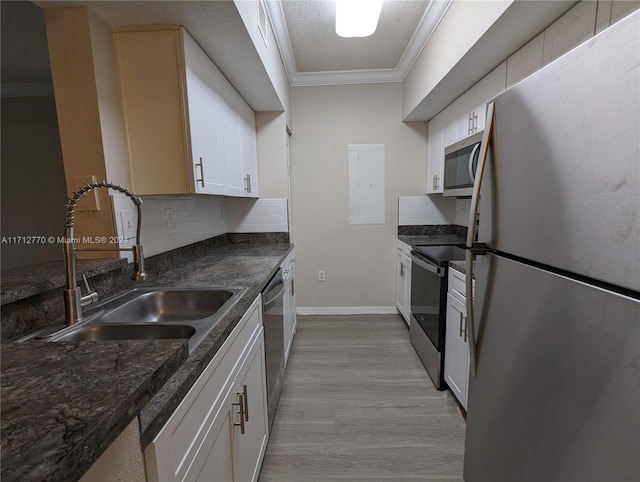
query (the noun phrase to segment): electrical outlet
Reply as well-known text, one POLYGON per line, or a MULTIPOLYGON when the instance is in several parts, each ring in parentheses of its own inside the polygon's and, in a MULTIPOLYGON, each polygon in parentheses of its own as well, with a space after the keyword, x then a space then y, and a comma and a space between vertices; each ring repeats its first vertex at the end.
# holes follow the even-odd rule
MULTIPOLYGON (((97 190, 92 191, 87 193, 78 200, 77 211, 80 212, 88 212, 99 211, 101 210, 97 190)), ((94 175, 89 175, 85 176, 73 176, 74 190, 78 190, 88 184, 92 184, 97 182, 97 177, 94 175)))
POLYGON ((465 200, 461 200, 459 203, 459 205, 460 213, 464 215, 465 214, 467 213, 467 201, 465 200))
POLYGON ((326 280, 326 275, 324 270, 320 270, 319 272, 318 270, 318 281, 323 282, 326 280))
POLYGON ((174 209, 170 208, 167 208, 165 212, 166 212, 166 224, 168 229, 175 229, 175 216, 174 209))

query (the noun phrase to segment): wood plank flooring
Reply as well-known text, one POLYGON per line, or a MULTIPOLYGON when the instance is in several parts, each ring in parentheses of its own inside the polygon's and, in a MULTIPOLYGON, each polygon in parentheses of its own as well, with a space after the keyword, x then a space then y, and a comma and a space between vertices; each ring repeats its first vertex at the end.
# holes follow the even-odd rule
POLYGON ((260 475, 259 482, 350 481, 462 481, 465 422, 455 401, 449 391, 437 391, 410 343, 407 327, 398 315, 359 315, 355 316, 298 316, 298 327, 285 375, 283 388, 260 475))

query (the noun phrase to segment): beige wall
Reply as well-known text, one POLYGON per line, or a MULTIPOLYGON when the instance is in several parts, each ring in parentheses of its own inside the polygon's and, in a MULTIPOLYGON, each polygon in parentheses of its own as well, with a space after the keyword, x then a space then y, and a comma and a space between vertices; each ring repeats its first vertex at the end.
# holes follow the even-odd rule
POLYGON ((288 198, 288 182, 287 178, 286 145, 286 114, 281 112, 257 112, 256 120, 259 186, 261 198, 288 198))
POLYGON ((402 123, 402 85, 395 83, 339 86, 298 87, 292 89, 292 117, 295 128, 291 138, 292 236, 296 251, 296 274, 298 307, 391 307, 395 305, 395 264, 397 229, 397 204, 399 195, 423 195, 426 170, 426 123, 402 123), (349 225, 347 145, 352 144, 385 144, 385 225, 349 225), (317 282, 318 270, 326 270, 326 282, 317 282))
MULTIPOLYGON (((95 175, 100 181, 107 178, 104 143, 112 143, 114 139, 103 139, 101 111, 105 106, 99 103, 97 73, 94 69, 94 55, 92 43, 92 30, 100 20, 86 8, 82 7, 45 9, 45 16, 50 59, 67 188, 69 196, 79 187, 73 177, 95 175)), ((88 216, 81 213, 76 213, 75 232, 76 236, 112 236, 116 233, 110 200, 106 189, 97 191, 101 209, 88 216)), ((116 257, 116 253, 110 252, 78 254, 87 257, 116 257)), ((97 50, 98 63, 102 60, 97 50)))
MULTIPOLYGON (((441 81, 480 38, 506 10, 514 0, 475 1, 455 0, 422 51, 404 80, 403 118, 407 117, 418 105, 441 81)), ((445 103, 441 108, 447 107, 445 103)))

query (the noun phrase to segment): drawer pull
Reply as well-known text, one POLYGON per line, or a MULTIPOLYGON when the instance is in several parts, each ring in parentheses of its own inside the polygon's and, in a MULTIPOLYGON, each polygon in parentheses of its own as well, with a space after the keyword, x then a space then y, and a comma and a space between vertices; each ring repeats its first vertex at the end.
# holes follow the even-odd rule
POLYGON ((247 389, 247 385, 245 383, 243 386, 243 391, 244 409, 245 421, 248 422, 249 420, 248 399, 247 389))
POLYGON ((238 401, 231 404, 239 407, 239 423, 234 422, 234 426, 240 426, 240 430, 241 434, 245 434, 245 410, 244 393, 238 393, 238 401))

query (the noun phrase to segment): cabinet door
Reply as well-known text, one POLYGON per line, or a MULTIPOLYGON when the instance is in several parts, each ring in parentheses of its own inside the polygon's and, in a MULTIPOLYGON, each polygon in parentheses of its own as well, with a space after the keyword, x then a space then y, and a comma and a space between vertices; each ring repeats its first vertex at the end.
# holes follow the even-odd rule
POLYGON ((410 296, 410 282, 409 278, 410 274, 410 268, 411 264, 406 255, 399 251, 398 250, 396 268, 396 305, 400 313, 403 317, 406 323, 409 324, 410 308, 409 300, 410 296))
POLYGON ((187 481, 210 482, 233 482, 233 459, 231 439, 231 433, 233 425, 233 402, 235 393, 230 390, 221 411, 216 417, 215 421, 208 432, 204 441, 183 480, 187 481))
POLYGON ((543 64, 544 38, 544 33, 541 33, 507 59, 506 87, 508 88, 522 80, 541 68, 543 64))
POLYGON ((241 147, 242 169, 245 185, 245 195, 249 197, 259 198, 258 178, 257 145, 256 138, 255 115, 254 111, 241 99, 240 107, 241 127, 241 147))
POLYGON ((244 174, 243 175, 241 142, 242 142, 240 109, 242 100, 231 84, 223 78, 221 80, 221 91, 224 102, 222 112, 222 124, 226 188, 226 194, 232 196, 244 197, 245 193, 244 174))
POLYGON ((179 48, 179 31, 174 29, 146 31, 123 31, 114 33, 114 42, 130 167, 131 187, 137 194, 171 194, 191 192, 192 184, 189 153, 185 121, 184 89, 182 72, 183 66, 182 53, 179 48))
POLYGON ((426 194, 442 193, 443 189, 444 155, 444 146, 445 138, 446 118, 444 112, 430 120, 428 124, 427 169, 427 181, 426 194))
POLYGON ((469 360, 468 345, 466 331, 466 305, 448 293, 447 298, 445 353, 445 380, 456 397, 462 406, 466 409, 467 403, 467 393, 469 370, 469 360))
POLYGON ((473 93, 472 97, 475 103, 473 114, 473 133, 484 130, 486 122, 486 104, 505 91, 506 86, 507 66, 506 60, 493 70, 473 87, 471 92, 473 93))
POLYGON ((244 405, 236 410, 232 436, 233 468, 234 480, 243 482, 256 481, 258 477, 268 439, 268 427, 266 393, 266 374, 263 329, 261 328, 239 372, 234 388, 236 394, 244 405), (244 421, 240 424, 240 417, 244 417, 244 421))
POLYGON ((226 194, 222 127, 222 115, 223 101, 220 95, 220 83, 221 73, 206 55, 187 33, 183 31, 185 58, 187 95, 192 164, 194 174, 195 192, 207 194, 226 194))
POLYGON ((543 59, 545 65, 554 60, 594 35, 595 31, 596 17, 598 2, 586 0, 583 0, 571 9, 544 31, 544 48, 543 59))
POLYGON ((640 8, 640 1, 634 0, 612 0, 610 26, 636 10, 640 8))

